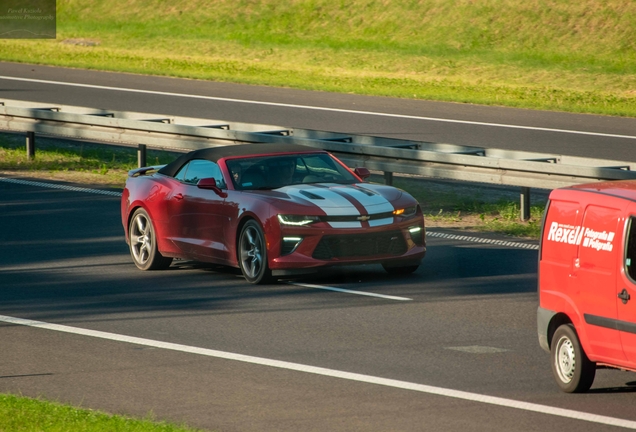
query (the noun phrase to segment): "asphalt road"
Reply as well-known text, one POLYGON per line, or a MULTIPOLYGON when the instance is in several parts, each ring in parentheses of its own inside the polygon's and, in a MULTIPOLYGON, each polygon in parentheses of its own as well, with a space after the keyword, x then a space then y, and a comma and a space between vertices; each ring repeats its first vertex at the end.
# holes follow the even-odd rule
POLYGON ((590 414, 611 417, 610 421, 636 420, 636 374, 601 369, 590 394, 568 396, 559 391, 551 375, 548 355, 539 348, 536 333, 536 252, 517 242, 488 244, 429 236, 429 253, 417 273, 403 277, 388 277, 379 266, 344 267, 291 283, 263 286, 249 285, 233 270, 180 261, 164 272, 140 272, 131 262, 119 221, 119 197, 0 181, 0 336, 0 391, 51 399, 115 413, 144 416, 151 412, 156 418, 219 431, 473 431, 618 430, 616 426, 590 421, 590 414), (8 317, 47 323, 35 327, 11 322, 8 317), (361 295, 356 292, 406 298, 402 300, 361 295), (552 408, 568 409, 569 418, 563 412, 549 413, 552 408), (355 292, 324 290, 335 287, 355 292))
MULTIPOLYGON (((514 243, 486 243, 429 236, 429 254, 416 274, 398 278, 387 276, 379 266, 361 266, 330 270, 304 280, 264 287, 248 285, 234 270, 179 261, 165 272, 139 272, 130 261, 119 220, 118 197, 0 181, 0 382, 0 391, 43 397, 110 412, 144 416, 151 412, 158 418, 221 431, 373 431, 612 430, 636 422, 636 374, 601 369, 590 394, 564 395, 553 384, 547 354, 539 348, 536 333, 536 251, 514 243)), ((636 120, 334 94, 0 63, 0 97, 120 110, 139 111, 471 145, 632 160, 636 120)))
POLYGON ((208 118, 219 120, 276 125, 292 128, 301 128, 446 143, 630 161, 636 161, 636 119, 589 115, 581 115, 483 106, 325 93, 170 78, 144 76, 8 63, 0 63, 0 98, 4 98, 111 109, 208 118), (136 92, 120 90, 133 88, 136 92))

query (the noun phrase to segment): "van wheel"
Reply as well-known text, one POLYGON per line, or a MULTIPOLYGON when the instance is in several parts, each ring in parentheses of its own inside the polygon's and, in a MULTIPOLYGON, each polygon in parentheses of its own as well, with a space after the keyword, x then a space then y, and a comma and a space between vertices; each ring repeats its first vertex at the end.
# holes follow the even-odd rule
POLYGON ((574 327, 570 323, 559 327, 553 335, 551 349, 551 356, 552 370, 557 383, 562 391, 569 393, 583 393, 590 389, 595 377, 596 367, 595 363, 590 361, 582 348, 574 327))

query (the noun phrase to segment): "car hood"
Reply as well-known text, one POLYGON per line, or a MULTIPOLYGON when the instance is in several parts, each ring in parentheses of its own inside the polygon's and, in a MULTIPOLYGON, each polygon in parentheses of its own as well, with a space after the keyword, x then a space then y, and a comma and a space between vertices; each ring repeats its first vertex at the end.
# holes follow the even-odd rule
POLYGON ((292 200, 306 205, 310 203, 318 207, 328 215, 349 215, 372 214, 391 212, 395 209, 393 203, 399 199, 404 193, 399 189, 388 186, 365 183, 349 184, 320 183, 314 184, 291 185, 276 189, 277 193, 285 195, 292 200))

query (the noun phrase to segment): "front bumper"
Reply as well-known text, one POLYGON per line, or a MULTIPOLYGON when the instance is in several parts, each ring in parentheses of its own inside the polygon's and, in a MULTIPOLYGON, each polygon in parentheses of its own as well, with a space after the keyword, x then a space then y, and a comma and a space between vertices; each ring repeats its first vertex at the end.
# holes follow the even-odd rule
POLYGON ((412 265, 421 261, 424 257, 426 252, 425 229, 423 218, 417 217, 376 227, 342 229, 329 227, 324 224, 320 226, 294 227, 282 226, 278 233, 271 233, 268 239, 270 255, 269 265, 272 271, 342 265, 365 264, 375 263, 393 265, 412 265))

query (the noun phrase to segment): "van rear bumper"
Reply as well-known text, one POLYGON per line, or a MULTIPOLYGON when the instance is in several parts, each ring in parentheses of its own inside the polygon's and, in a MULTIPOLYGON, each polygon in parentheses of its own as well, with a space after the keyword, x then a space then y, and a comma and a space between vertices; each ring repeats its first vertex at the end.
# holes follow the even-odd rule
POLYGON ((537 312, 537 326, 539 343, 542 349, 550 353, 550 348, 548 338, 548 331, 550 323, 552 319, 556 314, 556 312, 540 307, 538 307, 537 312))

